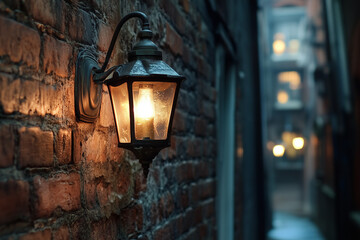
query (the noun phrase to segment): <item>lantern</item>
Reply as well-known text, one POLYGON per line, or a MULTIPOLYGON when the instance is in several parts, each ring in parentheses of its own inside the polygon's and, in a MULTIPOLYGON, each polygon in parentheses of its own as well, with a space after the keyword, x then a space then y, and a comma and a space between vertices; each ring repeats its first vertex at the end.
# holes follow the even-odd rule
POLYGON ((181 82, 185 78, 177 73, 162 60, 162 54, 151 40, 152 35, 146 15, 140 12, 135 12, 123 17, 116 29, 103 66, 99 68, 96 59, 92 53, 87 50, 80 52, 77 60, 75 93, 76 107, 76 115, 79 120, 87 122, 93 122, 99 114, 101 99, 102 83, 107 85, 109 90, 118 138, 118 146, 131 150, 140 161, 146 175, 150 163, 161 149, 170 146, 171 128, 178 94, 181 82), (128 57, 129 63, 113 67, 105 71, 106 66, 108 62, 118 34, 123 23, 133 17, 141 18, 143 25, 138 35, 140 40, 133 48, 128 57))

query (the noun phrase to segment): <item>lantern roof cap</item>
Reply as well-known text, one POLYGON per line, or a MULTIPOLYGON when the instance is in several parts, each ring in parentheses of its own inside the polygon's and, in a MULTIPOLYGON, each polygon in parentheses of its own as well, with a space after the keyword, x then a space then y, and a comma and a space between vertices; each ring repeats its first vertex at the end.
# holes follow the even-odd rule
POLYGON ((180 75, 173 69, 162 60, 145 58, 143 59, 138 59, 134 60, 122 65, 119 65, 114 72, 113 78, 118 79, 130 77, 142 77, 161 76, 175 78, 179 78, 183 79, 184 77, 180 75))

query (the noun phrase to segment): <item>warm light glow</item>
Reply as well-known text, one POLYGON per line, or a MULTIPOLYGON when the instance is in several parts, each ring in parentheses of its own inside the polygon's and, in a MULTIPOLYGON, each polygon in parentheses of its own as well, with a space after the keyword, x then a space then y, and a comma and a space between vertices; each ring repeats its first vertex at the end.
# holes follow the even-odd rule
POLYGON ((284 41, 282 40, 275 40, 273 43, 273 50, 275 54, 279 55, 284 53, 286 46, 284 41))
POLYGON ((286 103, 287 102, 288 102, 289 97, 287 92, 285 91, 279 91, 277 95, 277 101, 282 104, 286 103))
POLYGON ((275 145, 273 148, 273 155, 276 157, 282 157, 284 155, 285 149, 283 145, 275 145))
POLYGON ((284 83, 289 83, 292 90, 294 90, 298 89, 301 83, 301 78, 299 73, 295 71, 288 71, 286 72, 282 72, 278 74, 278 81, 284 83))
POLYGON ((298 150, 302 149, 304 146, 304 138, 300 137, 297 137, 293 139, 292 142, 293 147, 298 150))
POLYGON ((140 139, 148 138, 153 140, 154 136, 154 119, 155 113, 153 93, 153 89, 152 85, 148 84, 139 85, 139 87, 138 100, 135 108, 136 120, 136 126, 138 135, 140 139))

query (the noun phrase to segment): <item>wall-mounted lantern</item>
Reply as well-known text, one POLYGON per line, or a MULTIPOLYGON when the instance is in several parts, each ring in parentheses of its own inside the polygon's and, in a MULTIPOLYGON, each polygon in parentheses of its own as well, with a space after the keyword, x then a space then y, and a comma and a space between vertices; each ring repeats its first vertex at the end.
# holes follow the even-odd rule
POLYGON ((76 65, 75 88, 75 106, 77 119, 86 122, 93 122, 99 115, 101 101, 102 83, 106 84, 109 90, 118 138, 118 146, 132 151, 142 164, 146 176, 151 162, 161 149, 170 146, 171 128, 180 85, 184 77, 177 73, 162 60, 162 54, 151 40, 152 36, 147 16, 141 12, 133 12, 124 17, 119 23, 115 31, 108 51, 103 66, 99 67, 96 57, 88 50, 83 50, 79 53, 76 65), (112 67, 105 72, 116 40, 122 26, 126 21, 134 17, 140 18, 142 25, 142 29, 138 34, 139 40, 128 55, 128 63, 112 67))

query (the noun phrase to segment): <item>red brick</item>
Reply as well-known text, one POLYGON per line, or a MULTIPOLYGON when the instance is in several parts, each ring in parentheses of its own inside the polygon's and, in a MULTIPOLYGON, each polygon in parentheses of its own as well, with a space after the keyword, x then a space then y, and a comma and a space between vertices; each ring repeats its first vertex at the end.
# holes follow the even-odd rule
POLYGON ((140 196, 140 193, 145 191, 146 189, 146 180, 144 176, 142 171, 136 171, 138 172, 134 173, 134 197, 137 198, 140 196))
POLYGON ((165 13, 167 14, 175 25, 178 30, 179 30, 180 34, 184 34, 184 36, 186 32, 185 26, 186 28, 186 23, 187 19, 183 16, 179 10, 173 2, 168 0, 164 0, 160 2, 161 9, 162 8, 163 8, 165 13))
POLYGON ((12 165, 13 165, 14 159, 14 153, 15 139, 13 127, 8 125, 4 125, 0 126, 0 157, 1 155, 0 163, 0 167, 8 167, 12 165))
POLYGON ((154 234, 154 240, 159 240, 170 239, 174 239, 173 233, 170 224, 165 224, 167 225, 163 226, 155 231, 154 234))
POLYGON ((100 206, 106 206, 108 203, 110 195, 112 191, 111 186, 109 184, 103 183, 101 183, 96 186, 96 188, 97 198, 99 202, 100 206))
POLYGON ((53 166, 53 133, 50 131, 43 131, 38 127, 31 127, 29 128, 23 127, 19 129, 19 165, 21 168, 28 167, 36 167, 53 166))
POLYGON ((24 181, 17 181, 12 180, 5 182, 0 182, 0 224, 9 223, 19 219, 23 219, 29 217, 29 184, 24 181))
POLYGON ((64 32, 65 28, 65 5, 64 1, 50 0, 26 0, 24 4, 31 17, 41 23, 50 25, 55 28, 61 32, 64 32))
POLYGON ((72 145, 73 153, 72 151, 73 162, 76 164, 80 164, 82 160, 82 140, 83 140, 80 134, 80 132, 79 130, 76 130, 72 131, 72 139, 73 137, 72 145))
POLYGON ((36 81, 22 81, 21 86, 19 102, 20 104, 19 109, 20 113, 22 113, 28 115, 32 115, 37 113, 40 112, 40 91, 39 89, 40 83, 36 81))
POLYGON ((86 161, 91 162, 105 162, 106 160, 106 150, 107 142, 105 137, 103 133, 99 131, 95 131, 87 140, 83 145, 83 149, 86 160, 86 161), (96 149, 96 151, 93 150, 96 149))
POLYGON ((211 200, 206 202, 203 206, 203 214, 204 218, 209 218, 214 216, 215 214, 215 202, 212 198, 211 200))
POLYGON ((211 172, 210 169, 211 165, 206 162, 202 161, 200 162, 194 166, 197 179, 198 178, 204 178, 209 177, 211 172))
POLYGON ((207 117, 211 119, 215 119, 215 113, 214 104, 211 103, 207 101, 203 101, 201 105, 202 110, 201 113, 207 117))
MULTIPOLYGON (((63 86, 59 87, 59 86, 55 87, 50 85, 40 84, 40 104, 36 107, 34 112, 35 112, 40 115, 45 116, 43 115, 48 114, 61 117, 62 119, 64 116, 62 112, 62 109, 66 103, 65 101, 64 103, 62 91, 63 86)), ((65 94, 64 94, 66 99, 69 95, 65 94)), ((26 111, 31 111, 31 109, 30 109, 26 111)), ((73 96, 72 94, 71 97, 73 96)))
POLYGON ((194 54, 194 51, 188 47, 185 43, 183 46, 183 59, 185 63, 186 63, 190 66, 194 68, 195 67, 196 69, 196 62, 194 54))
POLYGON ((194 138, 190 139, 189 139, 187 147, 187 154, 191 157, 197 158, 198 157, 202 156, 203 152, 203 144, 202 139, 194 138))
POLYGON ((186 130, 186 115, 182 112, 178 110, 175 110, 174 118, 173 122, 172 131, 175 133, 185 132, 186 130))
POLYGON ((48 229, 47 229, 43 231, 33 232, 29 233, 20 237, 19 240, 51 240, 51 231, 48 229))
POLYGON ((6 79, 4 75, 0 75, 0 84, 2 88, 1 92, 1 96, 0 100, 3 106, 4 112, 7 114, 13 113, 14 111, 18 111, 23 114, 28 115, 39 115, 43 116, 46 114, 57 115, 61 114, 61 108, 64 104, 62 100, 61 90, 57 89, 53 86, 46 85, 37 81, 30 81, 26 80, 20 81, 19 79, 13 80, 10 78, 6 79))
POLYGON ((175 207, 174 202, 173 196, 169 193, 166 193, 160 200, 161 205, 162 203, 164 213, 164 217, 167 218, 171 215, 174 210, 175 207))
POLYGON ((202 57, 198 57, 197 62, 197 69, 199 73, 200 73, 208 79, 210 79, 212 75, 212 70, 210 66, 202 57))
POLYGON ((178 183, 189 181, 194 179, 193 163, 184 163, 178 166, 177 166, 175 174, 176 174, 176 179, 178 183))
MULTIPOLYGON (((114 121, 114 117, 111 103, 109 94, 107 92, 107 90, 106 90, 102 97, 102 101, 101 105, 100 112, 99 122, 102 127, 108 127, 113 126, 115 125, 114 121)), ((105 86, 104 87, 105 89, 105 86)))
POLYGON ((39 65, 40 47, 41 46, 39 33, 33 29, 2 16, 0 16, 0 56, 8 55, 13 62, 22 62, 37 69, 39 65))
POLYGON ((109 158, 110 161, 114 161, 119 162, 123 159, 124 159, 124 155, 126 150, 123 149, 118 147, 118 141, 117 134, 115 131, 111 131, 109 134, 108 146, 109 158))
POLYGON ((21 84, 19 79, 13 80, 11 76, 9 75, 4 74, 0 74, 0 84, 1 88, 0 93, 0 101, 5 114, 10 114, 14 112, 19 110, 19 101, 20 91, 21 87, 20 86, 21 84))
POLYGON ((165 41, 167 45, 170 49, 175 55, 182 55, 183 51, 183 41, 180 35, 167 23, 166 24, 166 37, 165 41))
POLYGON ((92 224, 92 229, 91 233, 92 239, 96 239, 109 240, 117 239, 117 228, 116 224, 115 219, 111 218, 107 220, 105 220, 99 221, 92 224))
POLYGON ((85 195, 87 207, 89 209, 93 209, 96 205, 96 184, 93 182, 87 180, 84 184, 85 195))
POLYGON ((136 205, 122 209, 122 210, 120 214, 120 222, 127 235, 131 234, 132 233, 141 231, 143 227, 143 209, 141 205, 136 205))
POLYGON ((106 52, 107 52, 108 49, 113 35, 113 31, 110 26, 102 22, 99 23, 98 36, 98 46, 101 51, 106 52))
POLYGON ((207 127, 208 123, 207 120, 201 117, 197 117, 195 120, 195 134, 196 134, 200 136, 206 136, 208 134, 207 131, 207 127))
POLYGON ((189 0, 182 0, 180 1, 182 5, 185 12, 188 13, 189 13, 190 9, 190 7, 189 0))
POLYGON ((57 133, 55 149, 55 153, 59 164, 67 164, 71 162, 71 151, 72 141, 71 143, 72 136, 71 129, 60 129, 58 133, 57 133))
POLYGON ((82 42, 89 44, 92 44, 96 38, 95 33, 94 24, 91 18, 90 14, 80 9, 71 9, 70 11, 71 19, 70 17, 69 28, 69 34, 72 39, 77 41, 82 42))
POLYGON ((178 203, 177 204, 180 208, 180 209, 184 210, 189 207, 189 193, 188 189, 183 189, 178 191, 178 200, 177 198, 178 203))
POLYGON ((69 230, 67 226, 63 226, 61 227, 55 231, 53 233, 52 240, 66 240, 70 238, 69 230))
POLYGON ((53 72, 57 75, 61 77, 69 77, 69 65, 72 55, 72 47, 68 44, 64 42, 51 37, 45 34, 44 39, 44 50, 43 67, 45 72, 49 74, 53 72))
POLYGON ((47 179, 37 176, 34 179, 34 185, 35 193, 37 200, 34 207, 36 216, 41 217, 50 216, 55 209, 59 207, 65 211, 71 211, 76 210, 80 208, 80 175, 77 173, 73 173, 67 174, 61 173, 47 179))

